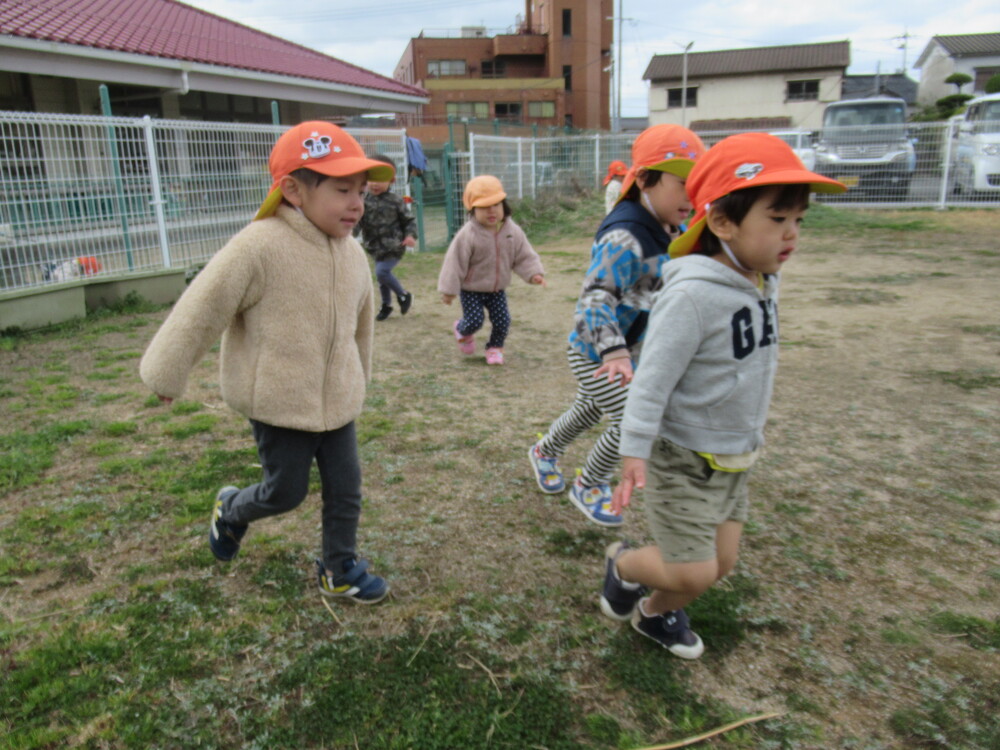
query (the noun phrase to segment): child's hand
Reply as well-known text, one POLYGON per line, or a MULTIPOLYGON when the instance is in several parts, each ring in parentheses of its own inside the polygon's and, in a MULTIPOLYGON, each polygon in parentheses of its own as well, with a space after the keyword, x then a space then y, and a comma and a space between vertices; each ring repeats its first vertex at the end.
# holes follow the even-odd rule
POLYGON ((540 285, 544 288, 547 288, 547 284, 545 280, 543 275, 539 274, 533 275, 530 280, 530 283, 534 285, 540 285))
POLYGON ((608 382, 613 383, 621 377, 620 386, 623 388, 631 382, 633 378, 633 369, 630 357, 621 357, 606 361, 594 372, 593 377, 597 378, 606 374, 608 382))
POLYGON ((629 506, 633 490, 645 488, 645 459, 624 456, 622 466, 622 480, 615 488, 612 495, 611 512, 616 515, 620 515, 624 508, 629 506))
POLYGON ((455 295, 445 294, 441 294, 441 300, 444 304, 449 305, 452 303, 455 298, 455 295))
POLYGON ((409 248, 416 246, 416 241, 414 237, 408 236, 402 241, 402 246, 409 248))

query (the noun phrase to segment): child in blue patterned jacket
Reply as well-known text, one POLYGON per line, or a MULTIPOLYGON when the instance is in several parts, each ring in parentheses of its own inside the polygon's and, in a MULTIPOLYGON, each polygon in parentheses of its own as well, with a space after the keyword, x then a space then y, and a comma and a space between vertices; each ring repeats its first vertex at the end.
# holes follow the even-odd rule
POLYGON ((590 521, 603 526, 618 526, 622 519, 608 510, 611 499, 610 481, 619 460, 618 449, 622 413, 654 292, 659 288, 668 245, 690 213, 691 205, 685 191, 685 178, 705 148, 697 135, 685 128, 664 123, 644 130, 632 145, 632 164, 624 179, 618 203, 599 226, 591 252, 591 262, 576 306, 574 330, 569 335, 568 361, 579 386, 575 401, 528 451, 532 470, 542 493, 560 493, 567 486, 558 462, 573 440, 607 416, 610 422, 598 439, 569 490, 569 499, 590 521))

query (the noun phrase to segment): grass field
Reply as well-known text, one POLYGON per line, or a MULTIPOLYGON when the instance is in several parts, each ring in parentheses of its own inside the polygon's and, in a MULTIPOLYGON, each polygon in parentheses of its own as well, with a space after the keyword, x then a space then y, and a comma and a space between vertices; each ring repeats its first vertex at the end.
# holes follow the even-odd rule
MULTIPOLYGON (((754 718, 698 746, 718 748, 1000 748, 1000 354, 998 214, 986 211, 854 212, 815 207, 807 221, 806 240, 784 275, 781 304, 781 362, 764 455, 751 480, 751 514, 737 572, 688 609, 707 651, 699 662, 683 663, 599 612, 603 547, 618 537, 647 540, 642 512, 631 511, 620 533, 589 525, 564 497, 540 495, 528 472, 527 447, 570 402, 574 389, 563 351, 596 219, 594 204, 521 208, 524 225, 547 266, 547 290, 517 282, 509 289, 514 320, 503 369, 459 354, 448 329, 458 310, 436 302, 437 254, 409 255, 399 273, 416 297, 414 310, 377 324, 375 373, 359 428, 366 493, 360 548, 394 589, 379 606, 324 605, 311 576, 319 542, 318 479, 299 511, 253 525, 236 562, 216 563, 205 541, 211 501, 220 485, 253 483, 260 474, 247 423, 220 401, 215 350, 197 367, 185 398, 165 408, 138 381, 137 360, 167 312, 138 302, 53 330, 0 339, 0 748, 638 748, 662 745, 754 718)), ((563 464, 580 465, 592 438, 575 445, 563 464)))

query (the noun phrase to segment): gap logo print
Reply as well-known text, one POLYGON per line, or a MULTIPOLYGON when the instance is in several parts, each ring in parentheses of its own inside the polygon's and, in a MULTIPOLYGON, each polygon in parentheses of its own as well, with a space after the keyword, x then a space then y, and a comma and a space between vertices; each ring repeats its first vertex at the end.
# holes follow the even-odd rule
POLYGON ((745 306, 732 315, 731 321, 733 352, 735 358, 741 361, 758 349, 778 344, 777 315, 777 303, 772 299, 757 301, 761 312, 759 325, 755 327, 753 312, 749 306, 745 306))

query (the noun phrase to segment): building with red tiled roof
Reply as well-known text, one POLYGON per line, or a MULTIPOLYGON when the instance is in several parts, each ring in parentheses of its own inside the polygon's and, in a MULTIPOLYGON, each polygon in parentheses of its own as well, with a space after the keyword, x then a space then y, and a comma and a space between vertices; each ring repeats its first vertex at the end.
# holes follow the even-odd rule
POLYGON ((271 121, 271 101, 277 101, 282 122, 380 112, 411 113, 428 100, 424 89, 397 81, 316 51, 172 0, 0 0, 0 108, 88 114, 99 112, 97 89, 101 83, 109 86, 113 113, 119 115, 261 122, 271 121))

